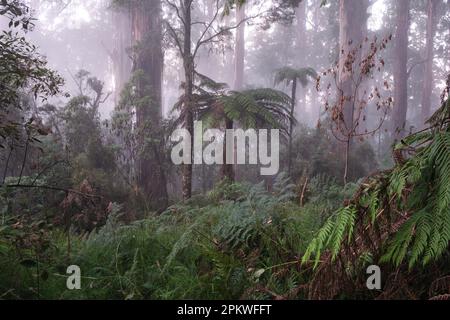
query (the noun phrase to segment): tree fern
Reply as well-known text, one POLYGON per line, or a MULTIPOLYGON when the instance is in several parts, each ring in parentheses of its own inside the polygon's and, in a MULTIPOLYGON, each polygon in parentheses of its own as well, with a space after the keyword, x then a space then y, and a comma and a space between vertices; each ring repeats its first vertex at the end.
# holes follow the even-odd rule
POLYGON ((316 79, 317 75, 316 71, 312 68, 301 68, 297 69, 290 67, 284 67, 277 70, 275 74, 275 78, 274 82, 276 86, 277 85, 285 81, 286 86, 290 85, 294 81, 299 81, 302 86, 306 87, 310 79, 316 79))

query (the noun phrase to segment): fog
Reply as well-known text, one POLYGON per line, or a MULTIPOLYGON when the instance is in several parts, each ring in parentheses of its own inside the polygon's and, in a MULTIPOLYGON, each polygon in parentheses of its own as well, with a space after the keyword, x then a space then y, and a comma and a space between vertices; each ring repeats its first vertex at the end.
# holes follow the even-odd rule
MULTIPOLYGON (((116 11, 124 11, 107 0, 85 0, 47 1, 36 0, 28 1, 33 13, 35 29, 26 35, 39 47, 40 53, 46 56, 50 67, 58 71, 66 81, 64 89, 73 95, 77 90, 72 76, 80 69, 86 70, 105 83, 106 90, 113 93, 109 99, 101 105, 100 112, 103 119, 108 119, 117 101, 113 98, 118 96, 121 88, 115 79, 113 62, 111 57, 118 40, 118 28, 124 27, 115 25, 116 11)), ((302 67, 311 67, 319 72, 329 67, 335 57, 339 32, 337 24, 339 11, 337 1, 331 1, 321 8, 320 1, 306 1, 306 13, 302 21, 298 21, 294 15, 291 22, 278 21, 268 18, 268 12, 274 5, 269 1, 256 1, 247 12, 247 16, 256 16, 246 22, 245 35, 245 82, 248 87, 262 86, 269 87, 273 86, 273 73, 277 68, 287 65, 302 67), (300 27, 303 28, 304 38, 295 37, 300 27)), ((233 35, 223 43, 204 49, 196 59, 196 64, 201 72, 215 80, 233 85, 233 35)), ((439 13, 442 17, 436 35, 433 77, 434 81, 433 100, 435 106, 445 83, 445 75, 449 72, 448 23, 448 4, 445 0, 439 13)), ((163 93, 163 109, 166 117, 179 95, 180 77, 182 66, 176 50, 167 43, 165 49, 163 93)), ((395 22, 393 18, 393 2, 386 0, 372 0, 367 9, 367 27, 370 35, 381 35, 395 32, 395 22)), ((408 62, 411 66, 423 57, 425 47, 426 19, 425 4, 419 4, 411 13, 411 18, 409 35, 410 43, 408 62)), ((307 113, 302 115, 301 121, 310 126, 315 126, 319 114, 314 87, 305 88, 306 93, 302 93, 299 102, 304 105, 307 113)), ((419 109, 420 93, 410 84, 409 100, 411 104, 410 109, 419 109)), ((195 9, 207 14, 207 5, 202 1, 195 1, 195 9)), ((423 64, 414 68, 411 78, 420 77, 423 73, 423 64)), ((225 22, 236 20, 235 16, 232 12, 229 16, 222 18, 225 22)), ((63 104, 68 101, 57 97, 57 104, 63 104)), ((166 12, 171 9, 166 7, 162 9, 166 12)), ((408 116, 414 117, 413 110, 408 116)), ((124 32, 132 33, 130 28, 124 32)), ((128 49, 133 45, 130 41, 128 49)))
MULTIPOLYGON (((0 299, 212 299, 269 300, 340 299, 449 299, 450 239, 450 0, 0 0, 0 287, 0 299)), ((194 314, 187 301, 177 315, 194 314)))

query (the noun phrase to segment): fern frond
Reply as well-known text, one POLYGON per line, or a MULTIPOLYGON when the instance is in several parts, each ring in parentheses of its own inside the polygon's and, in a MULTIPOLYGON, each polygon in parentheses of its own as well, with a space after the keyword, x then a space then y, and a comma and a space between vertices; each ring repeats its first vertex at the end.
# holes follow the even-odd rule
POLYGON ((302 258, 302 263, 309 261, 312 255, 315 254, 314 265, 314 269, 319 264, 321 255, 328 249, 331 251, 333 261, 336 258, 340 250, 346 235, 348 236, 347 241, 350 241, 353 234, 353 230, 356 218, 356 213, 355 207, 349 206, 341 209, 331 218, 327 220, 324 226, 319 231, 316 236, 311 242, 307 248, 302 258))

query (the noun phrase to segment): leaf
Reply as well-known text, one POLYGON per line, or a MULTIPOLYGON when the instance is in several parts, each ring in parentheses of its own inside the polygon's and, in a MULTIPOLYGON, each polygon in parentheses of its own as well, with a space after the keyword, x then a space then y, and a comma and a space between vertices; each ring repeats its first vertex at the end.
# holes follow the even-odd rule
POLYGON ((253 275, 255 279, 259 279, 266 270, 267 269, 258 269, 253 275))

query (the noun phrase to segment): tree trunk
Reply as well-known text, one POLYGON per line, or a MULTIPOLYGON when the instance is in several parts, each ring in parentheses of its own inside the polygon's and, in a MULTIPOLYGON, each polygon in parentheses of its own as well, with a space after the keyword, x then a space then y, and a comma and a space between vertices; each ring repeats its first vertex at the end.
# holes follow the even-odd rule
MULTIPOLYGON (((222 175, 222 179, 226 179, 230 182, 234 182, 235 178, 234 167, 233 169, 233 164, 227 164, 227 145, 226 136, 226 132, 225 130, 223 149, 223 156, 222 175)), ((225 121, 225 129, 233 129, 233 120, 226 118, 225 121)))
POLYGON ((168 201, 166 176, 164 169, 164 149, 163 137, 160 126, 162 115, 161 91, 163 63, 162 37, 161 5, 159 0, 150 0, 135 5, 132 10, 132 30, 133 40, 136 47, 136 56, 133 67, 133 71, 142 73, 137 82, 137 93, 144 102, 136 106, 136 124, 138 132, 138 146, 140 150, 137 162, 138 185, 148 199, 151 209, 162 210, 167 206, 168 201))
POLYGON ((131 25, 129 15, 128 9, 120 8, 112 13, 113 22, 116 26, 114 37, 114 48, 110 55, 112 60, 114 76, 114 101, 116 106, 119 102, 121 92, 129 78, 131 69, 131 61, 126 52, 127 48, 131 47, 131 40, 130 36, 131 32, 131 25))
POLYGON ((349 160, 350 156, 350 147, 351 145, 350 140, 346 140, 348 141, 345 144, 345 160, 344 175, 343 179, 344 185, 347 185, 348 181, 349 166, 350 162, 349 160))
MULTIPOLYGON (((236 30, 235 54, 234 69, 234 73, 233 90, 242 90, 244 83, 244 70, 245 48, 245 23, 241 23, 236 30)), ((245 19, 245 4, 240 7, 236 8, 236 23, 239 23, 245 19)))
POLYGON ((434 38, 436 31, 436 23, 437 25, 436 12, 437 0, 428 0, 427 9, 426 41, 426 52, 425 73, 423 81, 423 88, 421 105, 422 107, 421 126, 423 126, 430 116, 431 104, 431 99, 433 84, 433 69, 434 38))
MULTIPOLYGON (((297 67, 305 67, 310 65, 307 60, 305 53, 307 50, 307 42, 306 21, 306 17, 307 13, 306 9, 307 1, 301 1, 295 11, 296 15, 297 25, 296 39, 297 45, 297 67)), ((298 120, 302 120, 306 123, 308 122, 306 116, 307 112, 306 110, 307 90, 301 90, 299 94, 299 100, 300 104, 295 115, 298 120)))
MULTIPOLYGON (((194 72, 194 63, 191 50, 191 10, 192 0, 184 0, 184 35, 183 54, 184 52, 183 60, 185 76, 184 98, 185 98, 184 108, 186 108, 184 123, 184 128, 190 133, 191 139, 191 146, 195 145, 194 144, 193 115, 193 94, 194 72)), ((186 200, 192 197, 192 174, 193 170, 192 163, 192 151, 191 154, 191 164, 183 164, 182 187, 183 199, 186 200)))
MULTIPOLYGON (((234 71, 233 90, 242 90, 244 87, 244 82, 245 54, 245 22, 241 22, 245 20, 246 16, 245 4, 240 5, 242 6, 236 8, 236 24, 241 23, 236 30, 235 50, 234 59, 234 71)), ((239 179, 239 166, 237 163, 237 147, 235 143, 234 150, 234 160, 235 162, 234 169, 231 167, 226 170, 230 171, 228 175, 232 177, 231 181, 234 181, 235 179, 239 179)), ((236 123, 236 126, 239 126, 239 123, 236 123)))
MULTIPOLYGON (((338 81, 339 87, 342 91, 342 96, 338 95, 337 99, 343 99, 343 120, 347 128, 347 132, 343 134, 342 139, 347 141, 342 144, 345 164, 344 184, 347 182, 347 175, 349 168, 349 156, 353 138, 354 116, 354 98, 355 92, 354 77, 359 76, 353 73, 359 70, 347 70, 344 66, 347 56, 354 48, 358 48, 362 44, 367 33, 367 9, 368 5, 366 0, 340 0, 339 7, 340 30, 339 31, 339 70, 338 81)), ((361 51, 358 49, 356 60, 353 66, 358 66, 361 59, 361 51)))
POLYGON ((291 118, 289 130, 289 136, 288 157, 288 172, 289 176, 291 174, 292 160, 292 149, 293 129, 293 121, 295 110, 296 101, 297 81, 295 78, 293 81, 292 87, 291 102, 291 107, 290 114, 291 118))
MULTIPOLYGON (((347 126, 351 127, 353 123, 354 104, 352 99, 354 94, 354 86, 351 72, 344 70, 345 57, 353 48, 357 47, 362 43, 367 32, 367 4, 365 0, 340 0, 340 31, 339 42, 340 50, 339 81, 339 85, 343 92, 343 96, 350 98, 345 101, 343 109, 344 115, 344 120, 347 126)), ((361 58, 361 52, 359 51, 354 65, 358 65, 358 62, 361 58)))
POLYGON ((405 130, 408 105, 407 96, 408 89, 407 84, 407 69, 408 33, 410 21, 409 7, 410 5, 409 0, 398 0, 396 6, 396 24, 394 56, 394 106, 392 120, 392 126, 391 133, 393 142, 405 136, 406 130, 405 130))

